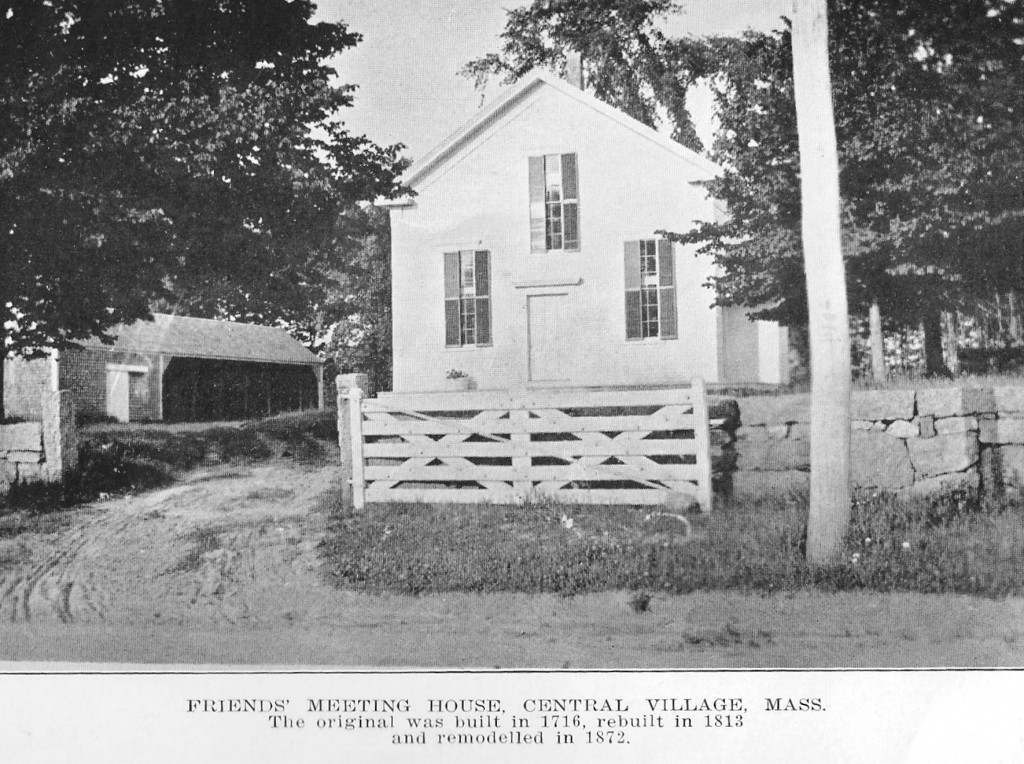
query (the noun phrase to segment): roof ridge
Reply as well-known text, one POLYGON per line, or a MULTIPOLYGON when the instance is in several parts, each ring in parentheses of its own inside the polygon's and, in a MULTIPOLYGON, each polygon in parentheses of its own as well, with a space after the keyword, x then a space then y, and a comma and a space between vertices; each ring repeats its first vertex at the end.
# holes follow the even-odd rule
POLYGON ((408 170, 404 183, 411 186, 458 149, 461 144, 486 128, 489 122, 505 109, 516 105, 516 101, 538 84, 545 84, 591 108, 665 149, 672 152, 698 169, 715 176, 722 169, 719 165, 701 154, 675 141, 588 92, 575 87, 547 71, 537 68, 509 87, 491 103, 484 107, 471 119, 449 134, 420 160, 413 163, 408 170))

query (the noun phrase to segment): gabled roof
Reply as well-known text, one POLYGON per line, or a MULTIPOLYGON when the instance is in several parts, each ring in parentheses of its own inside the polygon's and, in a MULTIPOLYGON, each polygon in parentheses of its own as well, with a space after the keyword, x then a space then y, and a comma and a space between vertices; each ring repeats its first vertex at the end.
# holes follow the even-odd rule
POLYGON ((83 343, 87 346, 130 352, 160 353, 174 356, 272 363, 311 365, 321 363, 320 359, 285 331, 279 328, 217 320, 154 313, 154 321, 138 321, 132 324, 118 327, 110 332, 116 337, 113 345, 106 345, 96 338, 83 343))
POLYGON ((484 108, 470 121, 452 134, 421 159, 412 164, 403 178, 403 184, 413 188, 424 178, 451 158, 468 142, 489 129, 498 119, 514 109, 542 87, 549 87, 598 112, 674 155, 690 163, 698 173, 696 180, 709 180, 721 173, 721 168, 713 162, 593 96, 542 70, 536 70, 505 91, 494 101, 484 108))

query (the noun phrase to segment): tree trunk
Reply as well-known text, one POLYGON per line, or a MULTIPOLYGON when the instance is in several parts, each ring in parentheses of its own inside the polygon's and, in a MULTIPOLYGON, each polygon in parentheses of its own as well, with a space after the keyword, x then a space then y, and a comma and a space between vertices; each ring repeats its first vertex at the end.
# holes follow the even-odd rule
POLYGON ((941 313, 937 310, 927 312, 922 322, 922 328, 924 336, 924 351, 925 371, 926 375, 935 375, 948 376, 949 372, 943 360, 942 345, 942 326, 941 313))
POLYGON ((959 374, 960 370, 959 355, 959 338, 957 322, 957 314, 952 311, 944 311, 942 314, 942 321, 944 329, 945 345, 945 361, 948 369, 954 376, 959 374))
POLYGON ((813 565, 830 565, 840 559, 851 510, 850 481, 850 403, 851 383, 847 296, 841 242, 838 160, 828 60, 828 32, 825 0, 794 0, 793 35, 794 84, 801 169, 802 231, 808 299, 812 390, 811 413, 811 486, 806 559, 813 565))
POLYGON ((885 382, 887 377, 884 354, 884 341, 880 311, 877 301, 873 301, 869 310, 869 319, 872 375, 875 382, 885 382))
MULTIPOLYGON (((5 405, 4 394, 5 376, 6 354, 0 354, 0 423, 5 419, 5 405)), ((4 337, 2 333, 0 333, 0 343, 4 342, 4 337)))

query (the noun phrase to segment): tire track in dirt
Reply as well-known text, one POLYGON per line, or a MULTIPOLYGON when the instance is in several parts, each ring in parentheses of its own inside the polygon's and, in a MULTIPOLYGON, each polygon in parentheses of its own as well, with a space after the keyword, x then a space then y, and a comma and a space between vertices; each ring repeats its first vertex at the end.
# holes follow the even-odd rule
POLYGON ((182 622, 228 625, 292 622, 307 613, 321 586, 316 573, 316 544, 323 501, 336 488, 334 470, 290 462, 248 466, 222 465, 184 475, 178 484, 147 494, 122 497, 72 509, 56 531, 23 534, 22 540, 29 552, 24 562, 0 570, 0 621, 61 623, 182 622))
POLYGON ((54 619, 67 624, 79 621, 104 621, 111 604, 109 588, 110 579, 124 575, 123 571, 98 571, 90 568, 87 560, 83 560, 83 553, 93 547, 102 548, 123 544, 125 533, 141 520, 140 515, 190 486, 177 486, 146 497, 140 502, 138 497, 124 497, 103 505, 77 510, 69 528, 58 531, 56 540, 38 539, 33 546, 37 553, 42 551, 42 557, 24 570, 7 574, 0 584, 0 618, 13 622, 54 619), (97 515, 82 522, 80 515, 86 512, 97 515))

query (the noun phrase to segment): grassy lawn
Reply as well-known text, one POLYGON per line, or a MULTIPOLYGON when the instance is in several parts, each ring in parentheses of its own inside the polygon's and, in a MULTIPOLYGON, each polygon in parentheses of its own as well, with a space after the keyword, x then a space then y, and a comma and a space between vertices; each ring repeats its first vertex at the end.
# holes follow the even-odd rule
POLYGON ((826 570, 810 570, 802 559, 807 513, 806 496, 774 496, 749 504, 726 504, 708 516, 690 515, 686 524, 671 516, 652 516, 645 508, 564 506, 540 503, 523 506, 484 506, 376 505, 360 513, 339 510, 333 517, 321 550, 329 578, 338 586, 405 593, 506 591, 571 595, 617 589, 635 590, 634 606, 643 610, 646 597, 655 592, 686 593, 702 590, 735 590, 764 593, 814 588, 826 591, 857 590, 965 593, 994 597, 1024 593, 1024 513, 1014 505, 981 510, 963 498, 908 502, 885 496, 868 496, 856 502, 844 563, 826 570))

